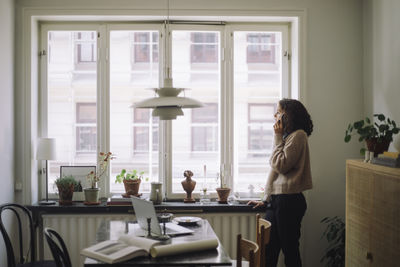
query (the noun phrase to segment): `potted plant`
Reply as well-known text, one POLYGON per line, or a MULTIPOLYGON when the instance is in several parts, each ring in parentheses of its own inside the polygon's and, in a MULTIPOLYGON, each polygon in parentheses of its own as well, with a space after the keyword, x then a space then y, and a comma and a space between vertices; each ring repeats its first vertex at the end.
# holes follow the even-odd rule
POLYGON ((100 188, 97 187, 97 183, 99 182, 101 177, 105 174, 108 169, 108 167, 109 161, 113 159, 112 153, 111 152, 103 153, 105 152, 100 152, 98 157, 99 159, 99 172, 95 173, 94 171, 91 171, 86 177, 90 185, 90 187, 84 189, 85 197, 85 204, 99 204, 99 194, 100 188))
POLYGON ((323 233, 321 238, 326 238, 328 242, 328 246, 323 256, 319 262, 326 262, 325 267, 345 267, 345 224, 341 218, 336 216, 332 218, 326 217, 320 221, 328 225, 323 233))
POLYGON ((217 173, 217 179, 219 179, 220 183, 220 187, 216 189, 218 196, 218 203, 225 204, 227 204, 227 200, 231 189, 227 187, 225 183, 224 182, 224 177, 222 173, 221 174, 217 173))
POLYGON ((69 176, 60 177, 56 179, 55 183, 58 189, 59 195, 59 204, 62 205, 72 205, 72 200, 74 189, 74 188, 77 184, 77 183, 73 176, 69 174, 69 176))
POLYGON ((116 177, 115 183, 121 183, 123 182, 125 190, 125 194, 122 194, 123 197, 129 198, 130 196, 134 196, 139 197, 141 194, 138 193, 139 191, 140 184, 143 177, 144 171, 139 172, 135 169, 130 173, 127 172, 126 169, 122 169, 120 175, 119 173, 116 177))
MULTIPOLYGON (((393 140, 393 135, 398 134, 400 129, 397 126, 395 122, 389 118, 387 118, 382 114, 374 114, 373 116, 378 120, 375 122, 371 121, 367 116, 364 120, 360 120, 348 125, 348 127, 346 131, 344 140, 346 143, 350 141, 352 136, 352 132, 355 131, 359 136, 359 142, 366 141, 368 151, 374 152, 375 156, 384 152, 387 151, 390 144, 393 140)), ((360 150, 361 155, 365 153, 365 147, 360 150)))

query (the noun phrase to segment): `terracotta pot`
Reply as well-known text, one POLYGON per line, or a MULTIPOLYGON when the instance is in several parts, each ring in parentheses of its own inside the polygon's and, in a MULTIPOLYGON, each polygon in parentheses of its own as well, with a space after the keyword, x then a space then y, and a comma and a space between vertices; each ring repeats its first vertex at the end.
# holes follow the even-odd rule
POLYGON ((137 196, 138 198, 139 194, 139 189, 141 181, 141 179, 131 180, 125 180, 125 179, 123 180, 126 194, 125 194, 128 198, 130 195, 137 196))
POLYGON ((72 200, 74 189, 74 185, 72 184, 68 187, 59 187, 58 185, 59 197, 59 204, 62 205, 72 205, 72 200))
POLYGON ((87 203, 94 204, 99 202, 99 194, 100 188, 85 188, 84 190, 85 198, 85 202, 87 203))
POLYGON ((372 138, 370 139, 366 139, 366 142, 368 151, 374 152, 374 156, 377 157, 378 154, 382 154, 383 152, 388 150, 391 140, 383 140, 382 142, 378 142, 377 138, 372 138))
POLYGON ((231 189, 229 188, 216 188, 216 189, 218 196, 218 203, 226 204, 227 202, 228 197, 231 189))

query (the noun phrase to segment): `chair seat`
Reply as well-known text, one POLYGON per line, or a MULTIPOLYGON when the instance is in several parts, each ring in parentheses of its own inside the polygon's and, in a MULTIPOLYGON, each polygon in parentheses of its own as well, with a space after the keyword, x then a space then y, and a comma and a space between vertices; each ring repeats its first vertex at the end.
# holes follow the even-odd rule
POLYGON ((57 267, 56 263, 53 261, 41 261, 37 262, 34 262, 22 264, 17 264, 17 267, 57 267))

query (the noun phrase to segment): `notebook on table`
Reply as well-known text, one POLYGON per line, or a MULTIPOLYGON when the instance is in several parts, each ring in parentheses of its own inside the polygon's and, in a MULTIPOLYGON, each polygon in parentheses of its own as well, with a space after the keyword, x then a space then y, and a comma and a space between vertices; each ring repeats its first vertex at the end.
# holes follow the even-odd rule
MULTIPOLYGON (((135 234, 141 236, 146 236, 148 231, 148 227, 147 218, 151 218, 151 224, 150 226, 152 234, 158 236, 162 235, 162 229, 163 225, 159 223, 157 217, 153 203, 149 201, 132 196, 131 199, 134 210, 136 217, 138 223, 134 229, 135 234)), ((176 236, 181 235, 190 234, 194 233, 194 231, 171 222, 167 222, 166 225, 166 234, 170 236, 176 236)))

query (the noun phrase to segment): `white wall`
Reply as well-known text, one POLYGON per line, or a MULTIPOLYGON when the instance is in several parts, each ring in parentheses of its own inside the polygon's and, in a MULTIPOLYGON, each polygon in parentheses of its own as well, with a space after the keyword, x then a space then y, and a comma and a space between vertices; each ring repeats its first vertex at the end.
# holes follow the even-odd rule
MULTIPOLYGON (((303 266, 321 266, 319 260, 326 245, 320 238, 323 230, 320 220, 326 216, 338 215, 344 218, 345 190, 345 159, 358 156, 359 143, 344 144, 344 131, 348 123, 357 119, 363 114, 363 99, 362 76, 363 67, 362 58, 363 49, 362 28, 362 0, 299 0, 246 0, 206 0, 202 1, 186 0, 170 0, 171 10, 181 10, 180 14, 190 14, 207 11, 207 15, 263 14, 263 12, 280 10, 287 11, 305 11, 306 15, 306 59, 304 72, 306 81, 303 91, 305 97, 304 101, 314 120, 315 130, 310 139, 312 167, 315 188, 308 193, 308 209, 303 224, 304 241, 302 245, 304 249, 303 266)), ((92 12, 99 14, 106 14, 113 11, 122 14, 137 13, 137 10, 153 10, 154 14, 165 14, 166 1, 148 0, 133 1, 81 0, 62 1, 42 0, 32 1, 22 0, 18 2, 21 7, 25 7, 24 11, 19 10, 23 16, 17 20, 17 24, 29 20, 29 13, 35 9, 52 10, 58 9, 58 13, 86 14, 92 12)), ((17 86, 17 101, 23 103, 24 94, 29 94, 30 87, 17 86)), ((23 117, 17 116, 17 131, 29 130, 24 128, 23 117)), ((24 147, 17 147, 18 156, 30 151, 29 144, 25 143, 24 147)), ((24 65, 22 59, 17 62, 17 74, 21 71, 24 65)), ((23 53, 23 46, 17 45, 17 53, 23 53)), ((22 34, 22 29, 17 25, 17 33, 22 34)))
MULTIPOLYGON (((2 0, 0 3, 0 35, 3 39, 0 43, 0 51, 2 52, 0 58, 0 79, 1 83, 0 90, 0 126, 0 168, 1 172, 0 179, 0 205, 5 203, 14 201, 14 114, 14 47, 15 43, 14 38, 14 0, 2 0)), ((0 238, 0 266, 6 266, 6 253, 3 240, 4 239, 0 238)), ((10 225, 9 220, 5 224, 10 225)))
MULTIPOLYGON (((364 72, 365 108, 364 113, 369 116, 376 113, 382 113, 394 120, 400 125, 400 36, 399 32, 400 20, 400 1, 396 0, 385 0, 377 1, 369 0, 364 2, 364 72)), ((400 135, 396 135, 395 140, 398 150, 400 147, 400 135)), ((396 151, 392 143, 390 150, 396 151)))

